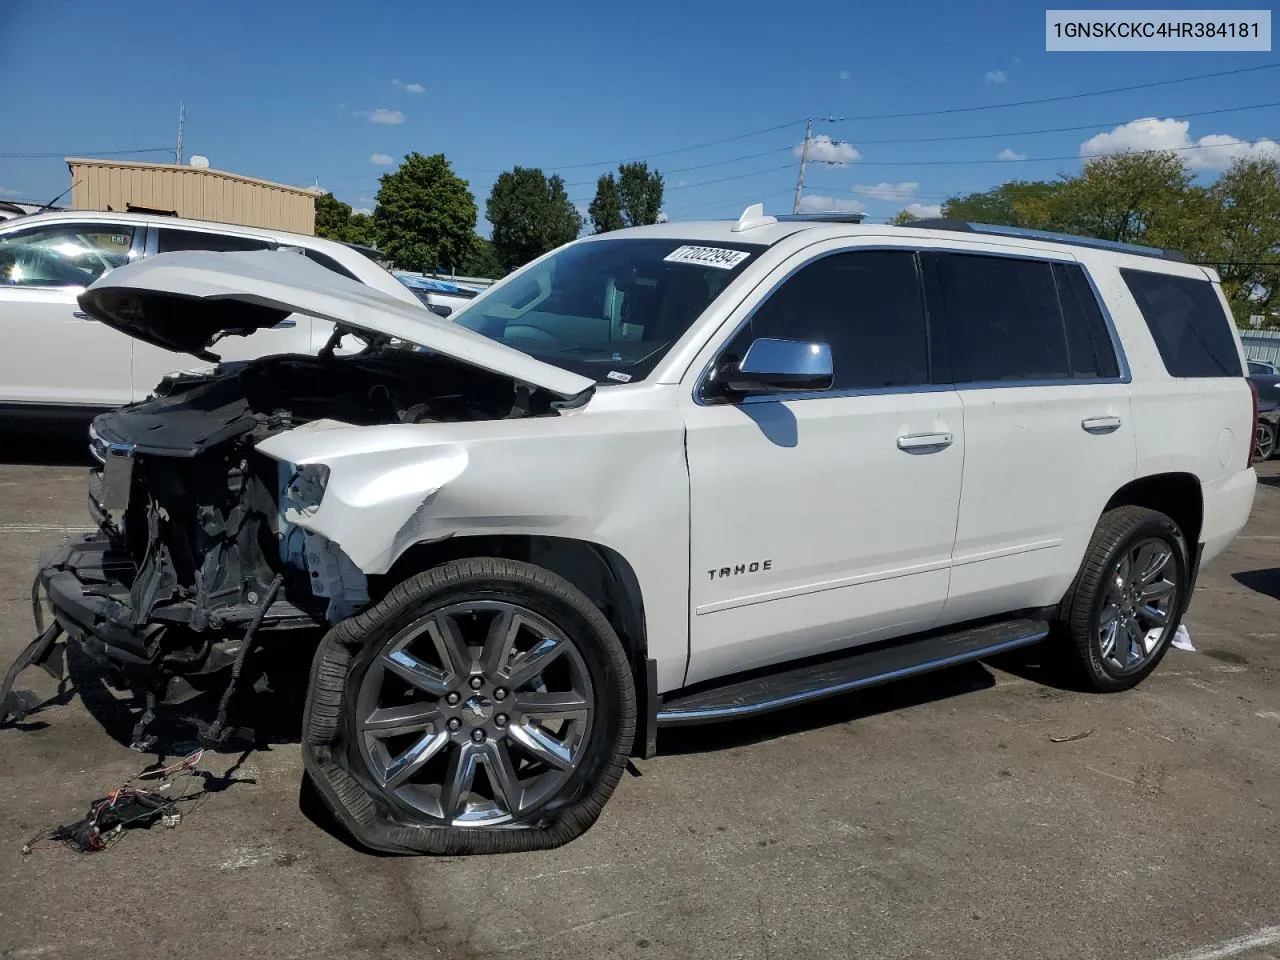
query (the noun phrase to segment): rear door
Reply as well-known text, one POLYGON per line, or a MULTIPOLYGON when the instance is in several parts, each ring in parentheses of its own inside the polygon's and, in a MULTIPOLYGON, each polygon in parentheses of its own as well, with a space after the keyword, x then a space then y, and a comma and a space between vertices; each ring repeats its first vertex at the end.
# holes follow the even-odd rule
MULTIPOLYGON (((225 360, 243 360, 276 353, 297 352, 311 352, 313 318, 295 314, 286 318, 275 328, 259 331, 247 337, 231 336, 219 341, 211 350, 225 360)), ((276 243, 260 238, 202 230, 166 226, 161 224, 151 227, 153 238, 148 244, 148 255, 190 250, 223 251, 246 251, 275 249, 276 243)), ((133 356, 133 399, 144 399, 165 375, 179 369, 196 369, 208 365, 188 354, 178 354, 153 345, 137 342, 133 356)))
POLYGON ((145 228, 139 225, 62 219, 0 233, 0 343, 0 402, 93 407, 117 406, 131 400, 131 358, 135 343, 127 336, 89 318, 80 308, 76 299, 87 285, 111 269, 140 255, 145 228))
POLYGON ((956 386, 963 408, 966 449, 950 591, 943 619, 953 622, 1057 603, 1073 579, 1102 509, 1115 491, 1134 478, 1136 453, 1127 370, 1116 340, 1083 268, 1068 256, 1032 257, 963 252, 938 252, 926 255, 926 267, 935 278, 933 312, 945 320, 956 386))

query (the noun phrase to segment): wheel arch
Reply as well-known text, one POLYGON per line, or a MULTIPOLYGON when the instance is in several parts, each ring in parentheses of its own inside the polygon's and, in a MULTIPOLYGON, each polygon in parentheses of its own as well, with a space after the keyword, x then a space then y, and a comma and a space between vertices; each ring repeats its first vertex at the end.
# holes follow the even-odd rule
POLYGON ((643 680, 648 650, 643 592, 634 569, 624 556, 608 546, 581 539, 512 534, 498 535, 459 536, 414 545, 405 550, 386 573, 370 578, 372 591, 380 595, 414 574, 454 560, 483 556, 502 557, 531 563, 554 572, 574 585, 605 615, 623 643, 639 680, 643 680))
POLYGON ((1122 506, 1138 506, 1158 511, 1170 517, 1179 527, 1187 542, 1188 550, 1194 554, 1198 545, 1204 517, 1203 493, 1200 482, 1193 474, 1182 472, 1170 472, 1141 477, 1126 484, 1114 493, 1105 506, 1104 512, 1122 506))

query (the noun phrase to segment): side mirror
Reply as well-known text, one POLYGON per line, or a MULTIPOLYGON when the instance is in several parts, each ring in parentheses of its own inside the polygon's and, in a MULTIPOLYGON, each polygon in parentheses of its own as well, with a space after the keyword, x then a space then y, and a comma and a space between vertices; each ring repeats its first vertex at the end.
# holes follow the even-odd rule
POLYGON ((725 389, 734 393, 762 393, 822 391, 832 388, 834 378, 832 354, 828 344, 770 338, 758 338, 751 344, 741 362, 727 365, 719 376, 725 389))
POLYGON ((453 311, 451 307, 440 304, 429 304, 428 309, 432 312, 441 317, 446 319, 450 317, 453 311))

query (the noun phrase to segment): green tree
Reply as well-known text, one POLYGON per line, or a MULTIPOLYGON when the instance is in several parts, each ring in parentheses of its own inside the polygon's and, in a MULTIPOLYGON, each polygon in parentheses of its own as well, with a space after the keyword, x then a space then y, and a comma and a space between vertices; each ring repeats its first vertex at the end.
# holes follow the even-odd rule
POLYGON ((1179 157, 1171 152, 1147 152, 1112 155, 1089 160, 1079 175, 1062 178, 1050 203, 1053 221, 1069 232, 1118 242, 1150 243, 1158 236, 1165 241, 1180 234, 1175 225, 1184 207, 1195 202, 1192 177, 1179 157))
POLYGON ((622 207, 628 226, 646 225, 656 223, 662 204, 664 192, 663 178, 657 170, 650 171, 646 162, 622 163, 618 169, 618 189, 622 207))
POLYGON ((905 225, 911 223, 919 218, 906 209, 902 209, 886 222, 896 225, 905 225))
POLYGON ((610 173, 602 176, 598 179, 596 193, 588 208, 589 217, 597 234, 603 233, 622 228, 626 225, 623 216, 622 200, 614 174, 610 173))
POLYGON ((352 207, 348 204, 338 200, 330 193, 325 193, 317 197, 315 204, 315 234, 321 237, 341 241, 347 241, 352 215, 352 207))
POLYGON ((396 170, 381 176, 373 222, 373 230, 379 249, 402 269, 424 272, 454 269, 463 262, 471 249, 477 217, 477 207, 467 181, 456 175, 443 154, 427 156, 412 151, 396 170))
POLYGON ((942 216, 946 218, 1022 228, 1054 229, 1052 209, 1053 200, 1062 184, 1042 181, 1029 182, 1013 181, 984 192, 952 197, 943 204, 942 216))
POLYGON ((557 175, 547 178, 541 169, 517 167, 498 175, 486 204, 486 217, 493 226, 492 247, 505 272, 514 269, 559 246, 576 238, 583 225, 581 217, 567 196, 562 179, 557 175))
POLYGON ((1254 314, 1268 317, 1268 325, 1275 324, 1271 314, 1280 304, 1280 160, 1238 160, 1208 190, 1211 210, 1218 226, 1217 243, 1204 259, 1214 261, 1237 322, 1244 323, 1254 314))
POLYGON ((347 232, 344 239, 348 242, 370 246, 375 245, 372 215, 364 213, 353 213, 348 223, 347 232))
POLYGON ((473 238, 472 246, 457 272, 464 276, 493 279, 499 279, 508 272, 502 267, 491 241, 476 234, 473 238))

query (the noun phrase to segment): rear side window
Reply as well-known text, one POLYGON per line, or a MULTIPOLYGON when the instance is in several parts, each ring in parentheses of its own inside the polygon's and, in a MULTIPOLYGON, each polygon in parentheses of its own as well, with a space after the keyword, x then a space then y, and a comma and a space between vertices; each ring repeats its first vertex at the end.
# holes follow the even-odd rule
POLYGON ((208 232, 161 228, 159 234, 157 253, 182 251, 205 251, 228 252, 262 250, 269 249, 274 245, 267 241, 252 238, 208 232))
POLYGON ((310 249, 304 249, 303 252, 306 257, 333 272, 352 280, 359 280, 352 272, 330 256, 310 249))
POLYGON ((1076 378, 1114 378, 1120 376, 1115 346, 1094 293, 1081 267, 1073 264, 1057 263, 1053 267, 1058 286, 1067 338, 1072 376, 1076 378))
POLYGON ((1232 331, 1232 320, 1226 313, 1210 281, 1130 269, 1121 269, 1120 273, 1134 298, 1151 332, 1168 373, 1180 378, 1233 377, 1242 375, 1241 363, 1232 331))
POLYGON ((948 324, 955 382, 960 383, 1013 380, 1067 379, 1071 374, 1068 346, 1051 263, 1014 258, 949 253, 936 255, 938 282, 948 324))

